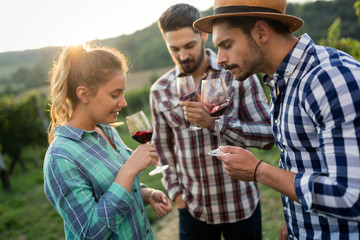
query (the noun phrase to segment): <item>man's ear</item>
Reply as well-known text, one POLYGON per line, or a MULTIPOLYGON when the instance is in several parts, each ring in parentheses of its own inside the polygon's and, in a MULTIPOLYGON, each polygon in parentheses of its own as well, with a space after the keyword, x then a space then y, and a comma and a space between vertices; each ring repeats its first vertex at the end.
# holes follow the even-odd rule
POLYGON ((208 34, 206 33, 200 33, 202 34, 203 41, 205 44, 208 38, 208 34))
POLYGON ((84 86, 79 86, 78 88, 77 86, 76 92, 77 96, 81 102, 86 103, 88 103, 90 94, 90 92, 88 88, 84 86))
POLYGON ((268 24, 264 21, 260 20, 258 21, 257 21, 255 25, 252 34, 253 32, 253 38, 260 44, 266 43, 268 41, 270 34, 270 28, 268 24))

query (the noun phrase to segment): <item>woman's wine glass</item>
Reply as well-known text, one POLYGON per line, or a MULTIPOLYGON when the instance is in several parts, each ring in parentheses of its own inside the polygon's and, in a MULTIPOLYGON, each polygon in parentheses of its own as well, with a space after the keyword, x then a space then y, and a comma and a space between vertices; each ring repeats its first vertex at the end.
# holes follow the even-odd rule
POLYGON ((203 108, 215 121, 216 125, 216 129, 218 148, 211 151, 207 153, 212 156, 219 156, 227 154, 222 152, 218 149, 221 145, 221 139, 219 127, 219 120, 226 110, 230 102, 225 82, 223 78, 215 78, 217 79, 202 80, 201 93, 201 103, 203 108))
MULTIPOLYGON (((182 77, 177 77, 176 81, 177 87, 177 92, 178 96, 181 101, 195 101, 197 100, 196 96, 197 96, 195 88, 195 84, 192 76, 180 76, 182 77)), ((196 131, 201 129, 201 128, 193 123, 190 123, 189 129, 188 127, 187 130, 192 131, 196 131)))
MULTIPOLYGON (((135 113, 126 117, 127 127, 128 125, 129 132, 133 139, 142 144, 145 144, 151 141, 153 132, 152 126, 151 125, 143 111, 142 111, 135 113)), ((169 167, 168 165, 164 165, 162 166, 156 165, 156 168, 149 173, 150 176, 160 173, 165 170, 169 167)))

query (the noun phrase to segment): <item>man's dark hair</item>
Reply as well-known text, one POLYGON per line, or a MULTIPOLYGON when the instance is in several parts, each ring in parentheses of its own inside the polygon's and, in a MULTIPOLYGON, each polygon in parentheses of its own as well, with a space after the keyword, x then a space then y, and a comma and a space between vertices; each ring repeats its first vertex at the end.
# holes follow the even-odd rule
POLYGON ((247 16, 243 17, 227 17, 216 19, 215 19, 213 23, 216 21, 217 22, 227 22, 230 26, 231 27, 236 28, 240 28, 246 35, 250 35, 252 30, 254 27, 257 21, 261 20, 266 22, 272 29, 279 34, 285 34, 289 33, 289 30, 287 26, 280 22, 279 21, 268 18, 256 17, 252 17, 247 16))
POLYGON ((197 34, 197 30, 193 28, 193 22, 201 17, 200 12, 194 7, 188 4, 180 3, 172 6, 167 9, 160 17, 158 21, 158 25, 161 31, 164 32, 173 31, 178 30, 185 27, 191 27, 197 34))

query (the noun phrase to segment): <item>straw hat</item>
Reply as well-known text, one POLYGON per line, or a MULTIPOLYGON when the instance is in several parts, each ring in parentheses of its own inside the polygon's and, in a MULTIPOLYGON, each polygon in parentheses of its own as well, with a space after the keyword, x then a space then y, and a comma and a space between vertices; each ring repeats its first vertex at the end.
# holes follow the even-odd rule
POLYGON ((303 20, 297 17, 285 14, 286 6, 286 0, 214 0, 214 8, 213 15, 197 19, 193 24, 194 28, 202 32, 208 33, 212 33, 212 24, 215 19, 226 17, 239 16, 249 16, 269 18, 279 21, 286 25, 291 33, 301 28, 303 24, 303 20))

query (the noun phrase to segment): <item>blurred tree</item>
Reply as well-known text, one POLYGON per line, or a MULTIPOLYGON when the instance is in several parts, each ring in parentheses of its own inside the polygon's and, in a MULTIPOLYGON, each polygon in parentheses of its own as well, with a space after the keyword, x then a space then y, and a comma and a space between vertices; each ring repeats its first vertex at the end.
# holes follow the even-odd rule
MULTIPOLYGON (((30 95, 19 101, 15 101, 14 96, 7 96, 0 99, 0 143, 2 146, 3 153, 8 155, 11 159, 11 161, 9 173, 12 173, 17 163, 21 166, 22 170, 26 172, 26 167, 21 157, 22 149, 27 146, 32 145, 35 147, 36 152, 38 149, 38 144, 42 145, 46 143, 46 132, 47 128, 45 127, 44 116, 39 115, 38 96, 36 95, 30 95)), ((38 164, 39 158, 35 159, 38 164)))
POLYGON ((21 158, 22 140, 22 129, 21 125, 23 120, 21 115, 20 104, 16 103, 13 96, 9 96, 1 99, 0 104, 0 143, 3 148, 3 153, 7 154, 12 160, 10 167, 10 175, 17 161, 25 172, 26 168, 21 158))
MULTIPOLYGON (((332 47, 343 51, 351 55, 360 61, 360 41, 347 37, 345 38, 341 37, 342 25, 342 19, 338 18, 336 18, 336 19, 333 23, 328 30, 328 34, 326 39, 322 39, 318 42, 322 45, 324 45, 332 47)), ((357 15, 359 24, 360 26, 360 0, 356 1, 353 7, 355 10, 355 14, 353 15, 357 15)))
POLYGON ((357 14, 359 26, 360 26, 360 0, 357 0, 354 5, 356 16, 357 14))
POLYGON ((0 149, 0 175, 3 187, 5 191, 9 191, 11 189, 10 184, 10 182, 6 168, 6 166, 4 162, 2 157, 1 148, 0 149))

